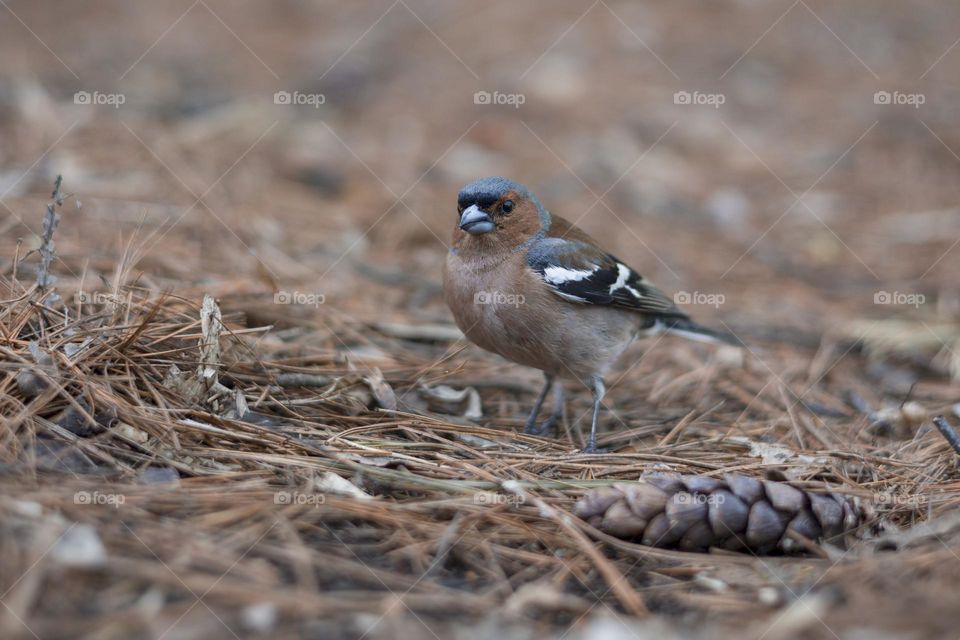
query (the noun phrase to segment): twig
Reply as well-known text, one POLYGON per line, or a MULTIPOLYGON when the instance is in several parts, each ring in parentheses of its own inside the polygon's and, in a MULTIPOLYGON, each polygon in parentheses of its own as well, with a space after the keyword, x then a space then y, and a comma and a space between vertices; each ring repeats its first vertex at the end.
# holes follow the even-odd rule
POLYGON ((50 268, 55 255, 53 236, 59 222, 59 216, 56 212, 56 207, 62 206, 65 195, 61 193, 62 175, 57 175, 54 185, 54 189, 51 195, 52 199, 47 205, 43 223, 43 229, 39 251, 41 258, 41 262, 37 276, 37 285, 42 290, 46 289, 53 285, 56 279, 50 272, 50 268))
POLYGON ((937 416, 932 420, 938 430, 957 453, 960 454, 960 437, 955 430, 946 420, 943 416, 937 416))
POLYGON ((201 319, 202 337, 200 341, 200 365, 197 373, 208 390, 217 386, 221 352, 220 343, 220 336, 222 324, 221 312, 214 298, 208 294, 204 296, 201 311, 201 319))
POLYGON ((641 618, 649 615, 649 611, 642 599, 612 562, 601 553, 578 527, 570 514, 555 509, 539 498, 527 493, 515 480, 509 480, 502 483, 503 489, 525 500, 529 500, 539 511, 542 516, 557 523, 566 534, 572 537, 582 551, 589 557, 623 606, 631 614, 641 618))
POLYGON ((277 375, 276 382, 280 387, 327 387, 335 380, 331 377, 322 375, 301 373, 282 373, 277 375))

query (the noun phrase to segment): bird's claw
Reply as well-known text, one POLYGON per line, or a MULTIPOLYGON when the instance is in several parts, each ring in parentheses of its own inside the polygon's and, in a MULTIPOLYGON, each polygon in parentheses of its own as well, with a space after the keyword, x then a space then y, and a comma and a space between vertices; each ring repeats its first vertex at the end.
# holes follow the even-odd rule
POLYGON ((594 441, 590 441, 579 453, 586 454, 601 454, 608 453, 612 451, 612 449, 608 447, 598 447, 594 441))
POLYGON ((523 433, 526 435, 542 436, 552 431, 555 433, 559 421, 558 420, 557 416, 551 416, 538 426, 533 422, 528 423, 525 427, 523 433))

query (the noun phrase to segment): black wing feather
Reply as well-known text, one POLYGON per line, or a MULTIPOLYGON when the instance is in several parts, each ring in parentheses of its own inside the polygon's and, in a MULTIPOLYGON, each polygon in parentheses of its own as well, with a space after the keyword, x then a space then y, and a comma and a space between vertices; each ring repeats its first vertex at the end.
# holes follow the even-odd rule
POLYGON ((590 304, 614 306, 654 315, 681 318, 687 317, 673 302, 660 291, 643 280, 642 276, 615 257, 583 242, 558 238, 545 238, 530 248, 527 257, 528 264, 558 295, 570 301, 590 304))

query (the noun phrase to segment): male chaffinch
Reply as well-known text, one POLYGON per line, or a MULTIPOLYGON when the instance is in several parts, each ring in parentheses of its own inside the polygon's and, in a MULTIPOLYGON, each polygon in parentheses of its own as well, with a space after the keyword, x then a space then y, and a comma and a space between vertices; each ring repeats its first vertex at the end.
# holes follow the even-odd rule
POLYGON ((444 270, 444 296, 458 326, 472 342, 511 361, 544 371, 546 382, 527 421, 524 433, 541 434, 559 424, 563 408, 563 387, 555 380, 574 380, 590 387, 594 396, 590 437, 585 452, 596 452, 597 422, 605 389, 603 377, 634 338, 666 332, 700 340, 741 344, 734 336, 697 325, 670 300, 624 263, 601 248, 596 241, 566 220, 547 211, 535 195, 524 186, 502 177, 487 177, 466 185, 458 194, 458 216, 444 270), (555 406, 552 414, 538 429, 536 421, 550 388, 555 387, 555 406))

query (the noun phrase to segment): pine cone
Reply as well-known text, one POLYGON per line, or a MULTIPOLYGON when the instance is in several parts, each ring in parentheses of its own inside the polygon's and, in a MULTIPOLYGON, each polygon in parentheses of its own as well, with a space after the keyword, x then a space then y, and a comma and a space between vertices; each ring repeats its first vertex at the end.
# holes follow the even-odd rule
POLYGON ((701 476, 652 475, 637 483, 620 483, 590 492, 576 503, 574 513, 602 531, 619 538, 641 541, 644 545, 690 551, 704 551, 711 547, 769 553, 773 551, 794 552, 805 548, 787 532, 793 532, 813 541, 825 540, 842 544, 844 535, 859 525, 861 519, 857 510, 846 498, 834 493, 818 493, 802 490, 784 482, 757 479, 738 475, 728 475, 722 480, 701 476))

